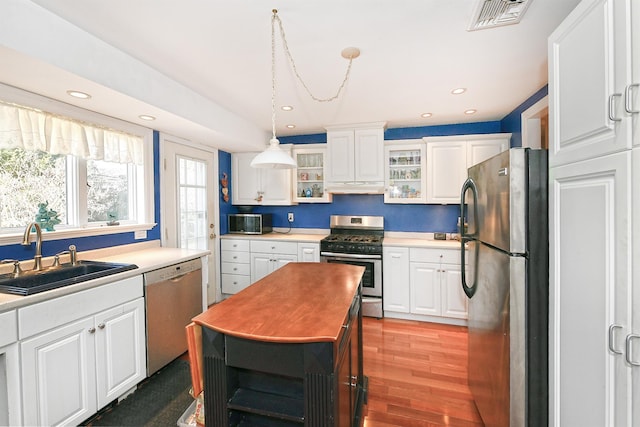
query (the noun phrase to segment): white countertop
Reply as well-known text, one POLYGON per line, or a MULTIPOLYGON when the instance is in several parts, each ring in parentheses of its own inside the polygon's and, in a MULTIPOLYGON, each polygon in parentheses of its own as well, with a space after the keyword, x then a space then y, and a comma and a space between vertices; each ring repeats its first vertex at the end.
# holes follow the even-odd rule
POLYGON ((434 233, 416 233, 394 232, 389 232, 384 235, 383 246, 392 247, 390 246, 403 247, 433 248, 460 249, 460 241, 451 239, 452 235, 449 233, 446 234, 448 240, 434 240, 434 233))
POLYGON ((289 233, 277 232, 270 232, 272 233, 260 234, 226 234, 219 237, 222 239, 238 239, 261 240, 278 240, 293 241, 307 243, 312 243, 319 242, 330 233, 328 232, 320 234, 312 233, 313 234, 293 232, 289 233))
POLYGON ((412 247, 440 248, 453 249, 460 249, 460 242, 455 240, 436 240, 432 239, 410 238, 401 238, 385 237, 383 241, 383 246, 412 247))
MULTIPOLYGON (((383 243, 384 246, 423 247, 459 249, 460 245, 460 241, 451 239, 451 234, 447 234, 448 240, 434 240, 434 233, 389 232, 385 232, 383 243)), ((235 234, 226 234, 221 236, 221 239, 269 240, 279 240, 303 242, 319 242, 330 233, 327 229, 320 232, 314 232, 312 233, 306 233, 303 231, 287 233, 279 232, 275 232, 257 235, 235 234)))
MULTIPOLYGON (((142 274, 146 272, 185 261, 201 257, 210 254, 210 251, 173 248, 164 248, 159 246, 159 241, 152 241, 139 244, 128 245, 89 251, 78 252, 78 259, 83 260, 102 261, 119 263, 136 264, 139 268, 104 277, 32 295, 23 296, 0 293, 0 312, 28 305, 102 285, 115 281, 142 274)), ((52 258, 43 258, 43 264, 48 265, 52 263, 52 258)))

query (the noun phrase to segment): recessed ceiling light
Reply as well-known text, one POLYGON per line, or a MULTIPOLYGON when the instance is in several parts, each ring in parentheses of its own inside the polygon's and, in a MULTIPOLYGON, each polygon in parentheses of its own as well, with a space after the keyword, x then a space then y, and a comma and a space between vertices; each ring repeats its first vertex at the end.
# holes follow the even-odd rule
POLYGON ((139 115, 138 117, 143 120, 148 121, 154 121, 156 118, 154 116, 148 115, 139 115))
POLYGON ((92 96, 84 92, 73 90, 68 90, 67 93, 69 95, 76 98, 83 99, 88 99, 92 96))
POLYGON ((464 112, 464 113, 468 115, 471 115, 477 112, 477 110, 475 109, 469 109, 464 112))
POLYGON ((284 111, 292 111, 293 109, 293 107, 291 106, 283 106, 280 108, 284 111))
POLYGON ((285 126, 288 127, 286 128, 292 129, 296 127, 295 125, 291 124, 285 126))
POLYGON ((451 91, 451 93, 455 95, 464 93, 465 91, 466 93, 466 88, 456 88, 451 91))
POLYGON ((432 116, 432 113, 422 113, 421 116, 423 118, 428 118, 432 116))

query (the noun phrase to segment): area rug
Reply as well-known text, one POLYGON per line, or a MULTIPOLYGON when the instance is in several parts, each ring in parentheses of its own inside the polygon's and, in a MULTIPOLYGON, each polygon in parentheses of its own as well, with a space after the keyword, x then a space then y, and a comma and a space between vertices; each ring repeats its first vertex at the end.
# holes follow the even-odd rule
POLYGON ((85 426, 161 426, 176 426, 178 420, 193 401, 189 393, 191 385, 191 380, 188 360, 177 359, 138 385, 137 390, 125 399, 118 403, 104 409, 83 424, 85 426))

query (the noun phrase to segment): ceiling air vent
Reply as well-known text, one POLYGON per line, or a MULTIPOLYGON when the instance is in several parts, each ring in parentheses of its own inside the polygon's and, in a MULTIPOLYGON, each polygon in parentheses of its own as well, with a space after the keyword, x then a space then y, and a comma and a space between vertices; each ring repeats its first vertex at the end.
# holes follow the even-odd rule
POLYGON ((470 31, 495 27, 505 25, 515 24, 520 21, 529 4, 533 0, 477 0, 471 22, 467 30, 470 31))

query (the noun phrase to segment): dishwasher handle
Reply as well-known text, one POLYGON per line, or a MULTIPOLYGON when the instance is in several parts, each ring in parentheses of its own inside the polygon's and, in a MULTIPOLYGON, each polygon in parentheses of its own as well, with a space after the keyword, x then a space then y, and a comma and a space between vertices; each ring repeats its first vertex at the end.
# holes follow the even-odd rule
POLYGON ((185 275, 202 269, 202 262, 200 258, 176 264, 156 270, 144 273, 144 279, 145 287, 156 283, 169 281, 174 282, 180 281, 185 275))

